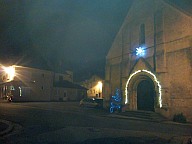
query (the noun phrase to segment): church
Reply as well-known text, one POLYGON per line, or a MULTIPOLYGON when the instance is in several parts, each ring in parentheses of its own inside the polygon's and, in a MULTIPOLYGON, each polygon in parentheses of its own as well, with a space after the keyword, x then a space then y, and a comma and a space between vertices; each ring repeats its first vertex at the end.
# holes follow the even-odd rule
POLYGON ((105 100, 105 106, 109 108, 109 102, 111 97, 117 88, 121 90, 123 110, 124 109, 128 111, 133 110, 152 111, 160 114, 172 120, 174 115, 182 113, 187 119, 187 121, 192 121, 192 13, 171 3, 164 0, 134 0, 124 21, 118 32, 106 57, 105 76, 105 85, 103 93, 105 100))

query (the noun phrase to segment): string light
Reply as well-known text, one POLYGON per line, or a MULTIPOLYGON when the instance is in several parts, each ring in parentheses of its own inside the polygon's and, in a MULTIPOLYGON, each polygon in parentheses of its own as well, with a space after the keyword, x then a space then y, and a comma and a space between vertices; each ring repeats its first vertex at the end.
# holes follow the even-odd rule
POLYGON ((127 88, 132 77, 141 72, 144 72, 150 74, 153 78, 156 83, 157 83, 158 87, 159 95, 159 100, 158 98, 159 102, 160 108, 162 107, 162 92, 160 83, 155 75, 156 74, 154 74, 150 71, 146 70, 142 69, 144 70, 140 70, 136 71, 130 75, 130 76, 126 84, 125 91, 125 104, 129 103, 128 102, 128 92, 127 88))
POLYGON ((160 109, 162 106, 162 92, 160 82, 158 81, 156 76, 150 71, 146 70, 142 70, 142 71, 147 73, 153 76, 154 79, 158 86, 159 90, 159 99, 160 109))
POLYGON ((144 49, 141 47, 137 48, 136 49, 136 53, 137 57, 138 55, 143 56, 144 54, 144 49))
POLYGON ((128 102, 128 93, 127 89, 129 82, 133 76, 142 71, 140 70, 137 71, 131 74, 126 84, 125 93, 126 98, 125 99, 125 104, 129 103, 128 102))
POLYGON ((119 89, 116 89, 115 95, 111 97, 110 106, 110 113, 112 113, 116 110, 120 110, 121 108, 121 98, 122 100, 121 96, 120 91, 119 89))

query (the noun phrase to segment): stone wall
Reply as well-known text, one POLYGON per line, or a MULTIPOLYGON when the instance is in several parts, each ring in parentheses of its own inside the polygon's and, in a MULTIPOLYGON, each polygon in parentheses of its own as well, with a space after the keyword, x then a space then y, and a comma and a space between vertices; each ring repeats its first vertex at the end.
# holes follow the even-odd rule
POLYGON ((159 79, 162 86, 162 91, 163 109, 156 110, 167 117, 171 119, 173 115, 181 112, 186 115, 188 120, 192 121, 192 114, 191 116, 192 107, 191 105, 192 101, 192 31, 191 27, 192 23, 192 18, 191 16, 168 4, 164 1, 144 0, 135 0, 123 24, 119 31, 107 56, 106 75, 106 79, 108 82, 108 91, 110 94, 113 93, 116 87, 120 86, 122 80, 122 91, 124 91, 125 86, 128 79, 130 75, 131 70, 136 69, 141 69, 143 65, 139 65, 135 65, 139 57, 135 55, 135 50, 139 45, 139 31, 140 25, 145 24, 145 50, 146 54, 142 56, 149 65, 149 69, 153 70, 154 63, 153 61, 154 47, 156 46, 157 51, 156 56, 156 71, 155 73, 159 79), (161 18, 155 20, 153 15, 157 15, 157 18, 161 18), (156 25, 156 33, 154 30, 154 25, 156 25), (154 44, 154 38, 156 38, 156 44, 154 44), (137 67, 141 66, 141 68, 137 67))
POLYGON ((181 112, 185 115, 190 116, 190 120, 192 117, 191 118, 192 106, 192 75, 191 77, 192 71, 191 62, 192 52, 192 48, 186 48, 188 49, 184 49, 173 52, 167 54, 167 59, 168 71, 170 82, 169 94, 170 96, 170 104, 171 116, 175 115, 173 114, 181 113, 181 112))

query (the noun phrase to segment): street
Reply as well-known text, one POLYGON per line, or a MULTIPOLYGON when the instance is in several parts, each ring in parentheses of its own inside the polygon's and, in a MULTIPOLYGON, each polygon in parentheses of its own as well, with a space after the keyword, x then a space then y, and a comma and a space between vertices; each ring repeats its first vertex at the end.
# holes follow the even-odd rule
POLYGON ((160 122, 162 123, 146 121, 129 119, 130 118, 125 119, 113 117, 110 116, 113 115, 101 109, 85 108, 80 108, 78 102, 26 102, 24 103, 0 103, 0 113, 1 119, 6 120, 13 122, 14 126, 13 131, 9 134, 4 136, 0 139, 0 143, 11 144, 17 143, 21 144, 32 143, 39 143, 43 144, 50 143, 118 143, 128 143, 128 142, 145 144, 146 143, 155 143, 153 144, 162 143, 169 143, 171 139, 178 137, 192 135, 192 129, 191 125, 187 124, 178 124, 170 122, 160 122))

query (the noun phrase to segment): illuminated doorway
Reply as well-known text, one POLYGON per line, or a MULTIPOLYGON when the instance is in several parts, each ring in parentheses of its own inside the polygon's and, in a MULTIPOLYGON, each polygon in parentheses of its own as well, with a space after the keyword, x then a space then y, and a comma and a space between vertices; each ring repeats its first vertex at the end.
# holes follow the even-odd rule
POLYGON ((137 89, 137 108, 138 110, 153 111, 155 110, 154 107, 155 92, 154 88, 154 84, 149 80, 143 80, 138 84, 137 89))

